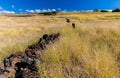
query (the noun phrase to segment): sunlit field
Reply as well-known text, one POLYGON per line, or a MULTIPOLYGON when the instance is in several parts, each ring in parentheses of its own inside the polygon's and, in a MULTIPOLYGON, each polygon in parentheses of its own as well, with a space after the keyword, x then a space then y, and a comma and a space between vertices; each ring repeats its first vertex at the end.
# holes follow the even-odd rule
POLYGON ((87 22, 92 21, 96 22, 96 21, 100 22, 98 21, 116 21, 120 20, 120 13, 110 13, 112 12, 106 13, 92 12, 85 12, 81 13, 68 13, 62 14, 64 13, 59 13, 60 15, 60 17, 68 17, 72 19, 76 20, 80 22, 85 22, 86 21, 87 22))
POLYGON ((55 16, 43 16, 35 14, 34 16, 28 17, 9 17, 4 15, 0 15, 0 46, 0 60, 2 61, 3 58, 12 53, 21 52, 25 50, 27 46, 36 42, 43 34, 47 33, 51 33, 60 32, 61 35, 59 40, 54 43, 54 44, 47 46, 47 49, 42 53, 41 57, 43 61, 42 63, 37 63, 38 69, 39 67, 40 78, 119 78, 120 74, 120 13, 59 13, 55 16), (71 21, 70 23, 66 23, 66 22, 65 18, 69 18, 71 21), (72 28, 71 23, 73 23, 73 21, 76 25, 75 29, 72 28))
POLYGON ((42 57, 43 57, 44 63, 38 65, 41 78, 82 78, 118 78, 119 76, 119 65, 120 57, 119 59, 120 49, 120 33, 119 29, 120 27, 93 27, 95 26, 89 27, 84 26, 82 27, 78 27, 75 29, 74 29, 71 27, 67 26, 63 28, 60 31, 62 34, 60 41, 53 46, 48 48, 42 57))
POLYGON ((47 32, 48 32, 47 30, 54 27, 58 28, 62 26, 64 26, 65 22, 65 20, 61 18, 61 19, 54 16, 44 16, 36 15, 29 17, 16 17, 20 15, 14 15, 16 16, 12 15, 7 16, 5 15, 0 15, 0 46, 1 44, 0 49, 0 57, 1 59, 5 56, 9 54, 17 52, 21 52, 25 50, 27 46, 36 42, 41 36, 42 35, 47 32), (60 24, 62 23, 63 25, 60 24))
POLYGON ((65 27, 64 27, 57 31, 60 31, 62 36, 61 37, 59 41, 54 46, 50 47, 46 51, 43 55, 43 59, 44 63, 38 65, 41 78, 119 78, 119 69, 120 63, 119 65, 120 59, 120 28, 119 19, 117 19, 113 16, 119 16, 119 14, 115 13, 116 14, 108 13, 93 13, 93 15, 88 13, 82 14, 84 13, 81 13, 77 14, 70 14, 62 15, 62 17, 67 17, 72 19, 72 22, 76 22, 77 25, 75 30, 71 26, 71 24, 69 24, 65 27), (104 20, 96 18, 97 16, 101 18, 106 16, 110 16, 106 18, 108 20, 104 20), (89 21, 86 20, 90 19, 89 20, 89 21))

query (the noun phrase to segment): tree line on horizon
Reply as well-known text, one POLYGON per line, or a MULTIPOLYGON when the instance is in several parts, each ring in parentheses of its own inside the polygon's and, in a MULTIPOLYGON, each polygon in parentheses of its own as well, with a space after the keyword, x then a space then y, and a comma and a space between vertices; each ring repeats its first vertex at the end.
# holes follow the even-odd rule
MULTIPOLYGON (((51 12, 42 12, 42 13, 38 13, 38 14, 42 14, 42 15, 56 15, 58 13, 58 11, 51 11, 51 12)), ((95 9, 92 12, 110 12, 109 10, 105 10, 103 9, 103 10, 95 9)), ((111 11, 111 12, 120 12, 120 8, 117 8, 111 11)), ((60 11, 59 12, 60 12, 60 11)))
MULTIPOLYGON (((93 12, 110 12, 109 10, 104 10, 94 9, 93 12)), ((115 10, 114 8, 111 12, 116 12, 120 12, 120 8, 116 8, 115 10)))

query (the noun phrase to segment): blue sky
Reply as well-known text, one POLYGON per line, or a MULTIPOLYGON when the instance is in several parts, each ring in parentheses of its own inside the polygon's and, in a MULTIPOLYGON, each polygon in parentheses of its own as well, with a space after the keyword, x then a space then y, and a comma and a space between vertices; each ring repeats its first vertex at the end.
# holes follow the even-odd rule
POLYGON ((0 13, 18 13, 33 12, 37 12, 52 11, 60 10, 63 11, 76 11, 85 10, 100 9, 112 9, 119 8, 120 6, 120 0, 63 0, 65 1, 61 0, 0 0, 0 13))

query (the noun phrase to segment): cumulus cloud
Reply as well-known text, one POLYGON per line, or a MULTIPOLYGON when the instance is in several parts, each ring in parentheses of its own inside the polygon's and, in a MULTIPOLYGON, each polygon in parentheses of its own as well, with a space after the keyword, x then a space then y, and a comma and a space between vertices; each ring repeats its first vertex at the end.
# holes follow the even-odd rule
POLYGON ((14 14, 15 12, 14 11, 4 10, 0 5, 0 14, 14 14))
POLYGON ((24 9, 19 9, 17 10, 22 11, 24 9))
POLYGON ((108 10, 110 12, 112 12, 112 9, 105 9, 108 10))
POLYGON ((43 9, 42 12, 48 12, 48 10, 47 9, 43 9))
POLYGON ((50 12, 53 10, 49 9, 46 11, 50 12))
POLYGON ((36 14, 37 13, 40 13, 42 11, 39 9, 35 9, 36 14))
POLYGON ((65 12, 63 13, 67 12, 67 9, 65 9, 60 12, 65 12))
POLYGON ((2 10, 3 9, 0 5, 0 10, 2 10))
POLYGON ((1 10, 0 9, 0 14, 14 14, 16 12, 13 11, 1 10))
POLYGON ((15 8, 15 6, 13 5, 10 7, 15 8))
POLYGON ((93 10, 85 10, 85 12, 93 12, 93 10))
POLYGON ((32 13, 36 12, 33 10, 26 10, 26 12, 32 13))
POLYGON ((56 11, 56 9, 52 9, 52 11, 56 11))
POLYGON ((39 10, 41 9, 36 9, 34 10, 25 10, 26 12, 31 13, 38 13, 47 12, 58 11, 55 9, 45 9, 39 10))
POLYGON ((73 10, 72 12, 79 12, 77 10, 73 10))
POLYGON ((63 10, 65 11, 61 11, 61 12, 66 13, 68 11, 63 10))

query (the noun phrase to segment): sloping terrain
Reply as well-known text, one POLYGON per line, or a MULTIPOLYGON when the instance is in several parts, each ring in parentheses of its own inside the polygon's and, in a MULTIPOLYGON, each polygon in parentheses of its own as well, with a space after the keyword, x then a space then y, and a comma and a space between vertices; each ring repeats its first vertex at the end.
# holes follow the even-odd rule
POLYGON ((37 62, 37 66, 40 78, 119 78, 120 72, 120 42, 120 28, 119 17, 119 13, 59 13, 58 15, 54 16, 41 16, 37 15, 29 17, 11 17, 1 16, 2 19, 4 19, 4 20, 0 20, 3 24, 0 25, 1 26, 1 34, 3 34, 3 36, 1 35, 1 40, 0 44, 1 44, 0 50, 1 56, 0 54, 1 60, 2 62, 4 57, 8 56, 13 53, 17 53, 24 52, 26 48, 30 45, 35 43, 39 41, 39 38, 41 38, 43 34, 47 34, 58 33, 59 31, 60 35, 61 33, 59 41, 48 46, 46 50, 41 54, 40 55, 39 59, 42 59, 42 62, 37 62), (73 28, 71 23, 75 23, 75 27, 73 28), (70 20, 70 22, 66 22, 66 18, 70 20), (7 29, 10 32, 6 32, 7 29), (6 30, 2 31, 4 28, 6 30), (104 19, 100 19, 103 18, 104 16, 104 19))
POLYGON ((60 33, 55 33, 57 34, 53 34, 47 35, 49 34, 44 34, 43 37, 40 38, 38 42, 28 46, 25 50, 24 52, 12 54, 5 58, 4 59, 2 64, 1 62, 0 71, 0 77, 2 78, 6 77, 4 78, 39 78, 39 74, 38 69, 36 63, 43 63, 43 62, 42 58, 40 58, 44 52, 44 50, 46 50, 48 45, 50 45, 54 43, 55 43, 55 41, 59 40, 60 36, 60 33))
POLYGON ((120 52, 120 30, 120 26, 110 27, 103 26, 99 27, 95 26, 87 27, 89 26, 79 26, 74 29, 73 30, 72 26, 67 26, 62 29, 61 30, 61 38, 59 42, 60 43, 58 43, 52 47, 49 47, 43 55, 43 61, 44 63, 38 65, 41 78, 57 78, 55 77, 60 78, 119 78, 119 72, 120 58, 119 60, 120 52))
POLYGON ((49 33, 48 29, 52 29, 53 28, 54 30, 54 27, 59 28, 60 26, 64 26, 65 24, 65 19, 61 19, 53 16, 43 16, 35 15, 31 17, 10 17, 2 15, 0 15, 0 43, 1 47, 0 48, 0 54, 1 52, 0 58, 4 58, 3 57, 12 53, 23 51, 24 51, 27 46, 34 43, 44 34, 48 32, 49 33), (63 25, 60 24, 62 23, 63 25))

